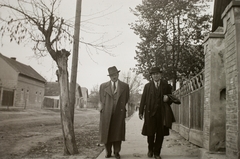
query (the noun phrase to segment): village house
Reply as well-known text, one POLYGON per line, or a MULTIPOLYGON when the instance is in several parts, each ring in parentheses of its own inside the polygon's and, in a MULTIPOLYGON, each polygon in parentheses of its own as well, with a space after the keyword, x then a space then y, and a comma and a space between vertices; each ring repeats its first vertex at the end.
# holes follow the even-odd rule
MULTIPOLYGON (((44 98, 43 107, 46 108, 60 108, 60 104, 59 99, 60 92, 59 83, 57 82, 47 82, 46 84, 44 98)), ((80 85, 78 84, 76 84, 75 101, 75 108, 85 108, 87 103, 88 93, 86 88, 84 87, 80 87, 80 85)))
POLYGON ((82 98, 80 98, 80 108, 87 108, 88 102, 87 101, 89 97, 88 93, 88 89, 85 87, 80 87, 81 89, 82 94, 82 98))
POLYGON ((30 66, 24 64, 17 61, 16 58, 9 58, 5 56, 0 53, 0 107, 5 107, 3 106, 12 107, 34 108, 38 107, 41 108, 44 95, 45 85, 46 80, 30 66))

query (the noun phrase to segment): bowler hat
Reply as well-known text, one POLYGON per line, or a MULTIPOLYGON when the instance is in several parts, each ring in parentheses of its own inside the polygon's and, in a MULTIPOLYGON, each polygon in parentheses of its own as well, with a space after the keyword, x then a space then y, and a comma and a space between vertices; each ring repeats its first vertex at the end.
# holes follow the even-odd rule
POLYGON ((162 73, 162 70, 158 67, 153 67, 152 69, 151 67, 150 74, 158 73, 162 73))
POLYGON ((119 71, 121 70, 117 70, 117 69, 114 65, 113 67, 109 67, 108 69, 109 75, 107 76, 111 76, 113 74, 121 72, 119 71))

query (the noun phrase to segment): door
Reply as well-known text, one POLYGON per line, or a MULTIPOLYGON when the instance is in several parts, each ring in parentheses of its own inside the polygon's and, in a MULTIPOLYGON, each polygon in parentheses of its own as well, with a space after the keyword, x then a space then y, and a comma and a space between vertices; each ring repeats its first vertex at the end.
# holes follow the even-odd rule
POLYGON ((2 106, 13 106, 14 92, 14 91, 3 90, 2 102, 2 106))

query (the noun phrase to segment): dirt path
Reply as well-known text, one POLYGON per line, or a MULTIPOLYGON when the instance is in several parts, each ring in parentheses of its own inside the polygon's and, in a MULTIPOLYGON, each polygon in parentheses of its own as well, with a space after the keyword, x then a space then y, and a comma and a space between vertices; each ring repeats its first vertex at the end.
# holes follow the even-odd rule
MULTIPOLYGON (((0 111, 0 158, 8 159, 21 158, 37 158, 41 157, 46 158, 61 158, 63 150, 62 135, 62 131, 60 121, 60 115, 59 111, 45 110, 39 110, 10 111, 0 111)), ((101 152, 103 148, 96 146, 98 142, 98 130, 99 114, 97 110, 75 110, 75 134, 78 147, 80 152, 79 156, 84 156, 90 158, 94 158, 101 152)))

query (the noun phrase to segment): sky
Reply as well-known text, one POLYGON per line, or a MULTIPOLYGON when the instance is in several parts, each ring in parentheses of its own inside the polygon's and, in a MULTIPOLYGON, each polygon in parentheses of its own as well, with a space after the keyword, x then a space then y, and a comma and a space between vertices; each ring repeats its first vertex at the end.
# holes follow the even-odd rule
MULTIPOLYGON (((139 4, 141 4, 142 0, 82 0, 82 9, 80 38, 87 42, 98 41, 109 41, 104 45, 109 46, 114 46, 108 53, 94 50, 96 49, 89 49, 84 45, 80 45, 79 52, 77 82, 80 86, 88 88, 90 91, 93 87, 98 86, 102 83, 110 80, 107 69, 115 65, 119 71, 120 69, 120 80, 124 80, 126 78, 122 73, 127 74, 130 68, 134 68, 137 63, 134 59, 137 42, 140 41, 138 36, 134 34, 134 30, 130 29, 129 23, 134 23, 137 18, 130 12, 130 8, 134 9, 139 4)), ((2 45, 0 45, 0 53, 8 57, 16 57, 17 61, 32 67, 48 81, 56 81, 57 79, 55 72, 57 68, 55 63, 50 56, 51 55, 37 59, 31 49, 33 45, 32 43, 18 45, 15 43, 10 43, 8 38, 6 37, 1 39, 2 45)), ((59 13, 65 20, 72 20, 74 25, 74 19, 76 8, 76 0, 62 0, 59 13)), ((70 55, 68 63, 69 76, 71 72, 71 66, 72 56, 70 55)), ((65 43, 63 47, 66 47, 67 50, 72 51, 72 45, 65 43)), ((5 14, 1 10, 0 12, 0 16, 5 14)), ((148 81, 143 80, 143 84, 148 81)))
MULTIPOLYGON (((137 18, 130 12, 130 8, 134 9, 137 5, 141 3, 141 0, 82 0, 82 13, 81 20, 82 22, 80 34, 80 38, 88 42, 99 40, 108 41, 105 45, 108 46, 114 46, 108 53, 99 51, 92 49, 88 50, 85 45, 80 45, 79 52, 78 73, 77 78, 77 82, 80 86, 88 88, 90 90, 95 86, 110 80, 107 69, 112 66, 116 66, 119 71, 120 69, 120 80, 124 78, 122 74, 128 72, 130 68, 134 68, 136 63, 134 59, 136 46, 139 39, 130 28, 129 24, 134 22, 137 18)), ((32 45, 31 43, 18 45, 14 42, 10 43, 8 38, 3 38, 2 41, 3 45, 0 46, 0 53, 8 57, 16 57, 17 61, 32 67, 48 81, 56 81, 57 79, 55 73, 57 68, 55 63, 50 56, 48 56, 37 59, 31 49, 32 45)), ((71 19, 74 23, 74 19, 76 8, 76 1, 62 0, 59 13, 64 19, 71 19)), ((68 63, 69 70, 70 72, 71 66, 72 56, 70 55, 68 63)), ((65 44, 68 49, 72 52, 72 46, 68 44, 65 44)))

